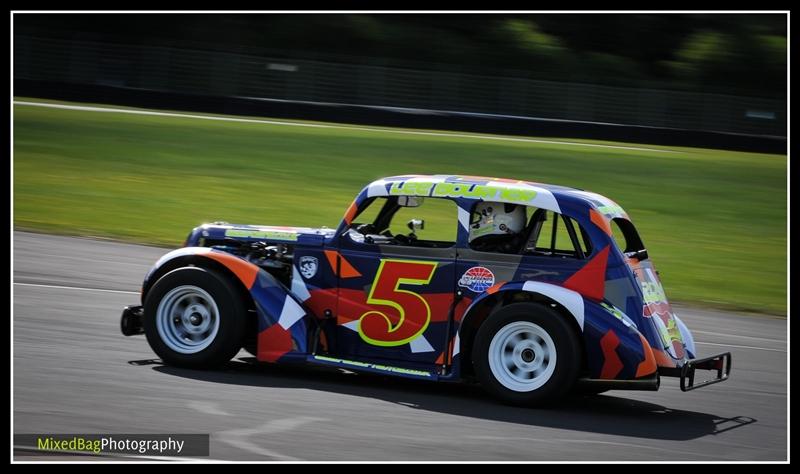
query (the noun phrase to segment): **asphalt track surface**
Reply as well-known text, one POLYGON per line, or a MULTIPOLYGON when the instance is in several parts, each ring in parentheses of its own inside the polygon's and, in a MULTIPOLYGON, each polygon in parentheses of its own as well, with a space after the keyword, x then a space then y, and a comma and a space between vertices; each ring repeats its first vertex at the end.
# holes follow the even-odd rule
MULTIPOLYGON (((504 407, 474 386, 424 382, 315 369, 297 369, 248 363, 244 351, 223 370, 195 371, 164 366, 156 359, 143 336, 123 337, 118 328, 122 306, 137 303, 142 276, 166 249, 97 240, 15 232, 13 287, 13 427, 14 433, 210 433, 210 459, 250 461, 475 460, 499 461, 662 460, 678 461, 787 460, 787 319, 775 317, 738 314, 679 307, 678 312, 693 332, 702 356, 730 350, 734 356, 731 380, 683 394, 675 379, 664 379, 658 392, 613 391, 594 397, 572 396, 547 409, 504 407)), ((47 459, 16 448, 14 460, 47 459)))

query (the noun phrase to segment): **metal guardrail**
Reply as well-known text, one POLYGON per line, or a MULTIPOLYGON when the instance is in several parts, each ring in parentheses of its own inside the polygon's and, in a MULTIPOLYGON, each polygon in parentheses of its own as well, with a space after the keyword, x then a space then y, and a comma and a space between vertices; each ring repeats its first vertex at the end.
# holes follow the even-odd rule
POLYGON ((292 60, 233 53, 137 45, 112 44, 80 40, 61 40, 24 36, 14 36, 14 79, 99 85, 201 95, 245 97, 428 109, 541 118, 786 137, 786 102, 782 100, 643 88, 630 88, 536 80, 505 75, 503 70, 496 75, 481 75, 378 65, 339 63, 298 59, 292 60))

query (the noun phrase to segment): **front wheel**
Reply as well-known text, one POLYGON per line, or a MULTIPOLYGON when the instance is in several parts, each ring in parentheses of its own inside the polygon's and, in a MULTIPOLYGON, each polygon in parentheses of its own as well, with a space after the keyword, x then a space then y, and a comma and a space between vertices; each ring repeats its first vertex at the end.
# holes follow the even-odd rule
POLYGON ((143 327, 149 344, 156 353, 165 363, 190 368, 202 368, 220 365, 230 360, 241 348, 245 331, 247 313, 244 305, 229 279, 211 270, 198 267, 184 267, 169 272, 157 281, 145 298, 143 327))
POLYGON ((507 306, 495 313, 482 324, 476 336, 472 357, 477 377, 485 389, 505 402, 520 405, 542 404, 569 392, 578 376, 581 364, 581 346, 575 331, 563 315, 548 307, 537 303, 516 303, 507 306))

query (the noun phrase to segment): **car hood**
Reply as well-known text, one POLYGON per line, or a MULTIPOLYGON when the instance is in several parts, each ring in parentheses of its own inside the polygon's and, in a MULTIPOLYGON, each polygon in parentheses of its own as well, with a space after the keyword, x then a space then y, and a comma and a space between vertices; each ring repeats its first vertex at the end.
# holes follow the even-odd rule
POLYGON ((192 230, 186 241, 185 246, 206 246, 208 242, 221 242, 233 240, 238 241, 261 241, 275 243, 314 245, 323 245, 326 240, 333 237, 335 230, 324 227, 318 228, 279 226, 254 225, 219 223, 204 224, 192 230))

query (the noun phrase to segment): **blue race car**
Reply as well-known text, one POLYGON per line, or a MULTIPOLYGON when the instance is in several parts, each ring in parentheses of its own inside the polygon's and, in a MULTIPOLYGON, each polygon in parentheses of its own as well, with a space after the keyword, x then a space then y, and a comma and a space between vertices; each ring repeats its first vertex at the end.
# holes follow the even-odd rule
POLYGON ((140 306, 125 307, 121 322, 123 335, 145 334, 152 349, 165 363, 191 368, 211 367, 226 363, 244 347, 261 362, 315 364, 427 380, 455 381, 474 380, 505 402, 531 405, 553 400, 573 389, 596 393, 610 389, 658 390, 661 376, 678 377, 683 391, 727 380, 732 365, 730 352, 699 359, 690 331, 673 312, 646 249, 626 211, 606 197, 582 190, 510 179, 441 175, 408 175, 381 179, 369 184, 354 198, 337 229, 238 225, 223 223, 205 224, 191 230, 184 247, 162 256, 145 277, 140 306), (707 370, 711 378, 695 381, 696 370, 707 370))

